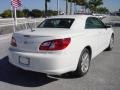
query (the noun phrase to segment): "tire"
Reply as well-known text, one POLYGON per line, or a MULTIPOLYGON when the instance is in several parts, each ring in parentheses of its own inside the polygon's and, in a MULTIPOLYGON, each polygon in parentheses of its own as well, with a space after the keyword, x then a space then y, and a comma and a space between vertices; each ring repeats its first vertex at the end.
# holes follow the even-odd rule
POLYGON ((113 49, 114 45, 114 36, 112 35, 110 40, 109 47, 108 45, 107 51, 111 51, 113 49))
POLYGON ((90 51, 89 50, 85 48, 82 52, 80 56, 77 68, 75 72, 75 75, 79 77, 83 76, 88 72, 90 65, 91 58, 90 51))

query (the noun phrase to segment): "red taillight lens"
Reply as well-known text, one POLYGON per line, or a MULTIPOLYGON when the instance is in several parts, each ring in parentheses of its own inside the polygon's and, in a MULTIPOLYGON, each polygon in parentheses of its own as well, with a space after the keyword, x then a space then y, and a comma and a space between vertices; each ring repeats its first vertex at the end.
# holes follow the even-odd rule
POLYGON ((66 38, 62 39, 57 39, 44 42, 40 45, 39 50, 60 50, 64 49, 70 44, 71 40, 71 38, 66 38))
POLYGON ((17 47, 16 40, 13 36, 11 40, 11 45, 15 47, 17 47))

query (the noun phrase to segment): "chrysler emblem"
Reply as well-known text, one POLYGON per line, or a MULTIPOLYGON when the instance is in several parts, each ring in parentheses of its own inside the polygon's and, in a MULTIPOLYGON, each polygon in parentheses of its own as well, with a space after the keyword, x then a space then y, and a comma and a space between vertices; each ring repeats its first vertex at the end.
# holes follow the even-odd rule
POLYGON ((22 43, 27 44, 33 44, 35 42, 33 41, 25 41, 22 43))

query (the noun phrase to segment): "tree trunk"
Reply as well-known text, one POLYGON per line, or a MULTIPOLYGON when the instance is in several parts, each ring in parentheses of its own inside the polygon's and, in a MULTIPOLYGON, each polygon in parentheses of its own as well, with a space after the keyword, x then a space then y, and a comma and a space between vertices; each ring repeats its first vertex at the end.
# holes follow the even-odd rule
POLYGON ((57 0, 57 13, 59 16, 59 0, 57 0))
POLYGON ((77 13, 77 9, 76 6, 77 6, 75 2, 74 5, 74 14, 77 13))
POLYGON ((47 15, 47 0, 45 0, 45 18, 47 15))
POLYGON ((68 0, 66 0, 66 16, 68 13, 68 0))
POLYGON ((72 2, 70 2, 70 16, 72 13, 72 2))

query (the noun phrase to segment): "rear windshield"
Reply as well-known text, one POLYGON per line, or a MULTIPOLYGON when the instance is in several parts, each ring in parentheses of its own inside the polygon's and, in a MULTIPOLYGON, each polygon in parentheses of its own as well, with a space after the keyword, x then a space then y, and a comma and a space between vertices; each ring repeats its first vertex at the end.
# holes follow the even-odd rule
POLYGON ((72 24, 74 21, 74 19, 68 19, 64 18, 66 19, 62 18, 63 19, 59 18, 61 19, 57 18, 58 19, 54 18, 56 19, 47 19, 43 21, 39 26, 38 24, 38 28, 70 28, 72 24))

